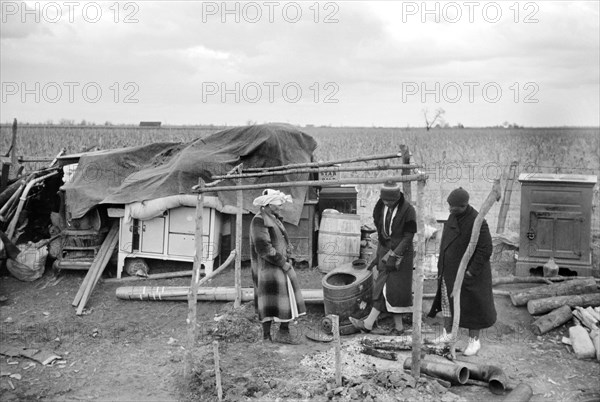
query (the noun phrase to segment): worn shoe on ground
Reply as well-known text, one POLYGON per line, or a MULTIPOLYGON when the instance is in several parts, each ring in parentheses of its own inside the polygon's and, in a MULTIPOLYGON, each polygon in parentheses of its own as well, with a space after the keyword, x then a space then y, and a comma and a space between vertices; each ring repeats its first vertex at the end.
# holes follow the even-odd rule
POLYGON ((469 356, 476 355, 479 351, 481 348, 480 340, 478 339, 473 338, 469 338, 468 346, 467 347, 463 353, 464 356, 469 356))
POLYGON ((308 339, 319 342, 329 342, 333 341, 333 335, 329 334, 326 333, 320 330, 316 330, 313 328, 308 328, 306 332, 305 331, 305 335, 308 339))
POLYGON ((361 331, 366 333, 370 333, 372 330, 373 329, 368 329, 366 328, 363 320, 352 318, 354 317, 349 317, 349 320, 353 326, 361 331))

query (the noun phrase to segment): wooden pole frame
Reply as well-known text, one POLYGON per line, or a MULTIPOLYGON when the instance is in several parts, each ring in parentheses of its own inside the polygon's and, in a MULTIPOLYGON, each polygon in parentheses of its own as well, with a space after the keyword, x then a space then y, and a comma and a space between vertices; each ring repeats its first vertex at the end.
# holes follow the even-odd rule
MULTIPOLYGON (((241 185, 243 175, 227 175, 222 179, 236 177, 236 185, 230 186, 207 186, 202 179, 191 190, 199 194, 196 215, 196 250, 192 280, 192 285, 188 294, 188 346, 185 370, 185 374, 191 374, 193 359, 192 349, 195 341, 196 309, 199 273, 202 251, 202 243, 201 238, 203 201, 202 194, 206 192, 225 191, 237 191, 238 210, 235 215, 241 214, 242 208, 240 200, 243 190, 252 190, 268 188, 284 188, 304 186, 333 187, 343 184, 380 184, 390 181, 405 183, 418 182, 417 204, 416 206, 419 223, 424 228, 423 201, 424 187, 429 176, 419 172, 415 174, 406 174, 405 170, 402 175, 371 178, 353 178, 322 181, 318 180, 309 180, 241 185)), ((417 261, 415 292, 415 304, 413 312, 413 354, 412 373, 417 379, 420 375, 421 349, 421 336, 423 269, 424 255, 419 255, 417 261)), ((280 174, 290 174, 290 169, 321 166, 330 166, 337 163, 344 163, 403 157, 401 153, 355 158, 338 161, 296 164, 262 169, 245 169, 245 172, 257 172, 253 177, 272 176, 275 170, 280 174)), ((236 274, 237 276, 237 262, 241 257, 241 227, 236 232, 236 274)), ((418 234, 419 244, 418 253, 425 253, 423 233, 418 234)), ((395 167, 385 166, 378 170, 394 169, 395 167)), ((238 284, 236 276, 236 305, 238 294, 238 284)), ((364 168, 356 168, 356 171, 365 171, 370 169, 364 168)), ((413 165, 406 164, 410 167, 402 167, 402 169, 413 168, 413 165)))

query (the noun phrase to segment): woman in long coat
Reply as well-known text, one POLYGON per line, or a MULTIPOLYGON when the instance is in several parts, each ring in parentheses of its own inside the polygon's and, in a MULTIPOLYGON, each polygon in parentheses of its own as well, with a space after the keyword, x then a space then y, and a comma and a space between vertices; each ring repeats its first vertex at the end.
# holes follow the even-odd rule
MULTIPOLYGON (((450 211, 450 215, 444 226, 441 242, 438 264, 439 279, 437 292, 429 316, 434 317, 438 312, 442 311, 444 318, 444 333, 433 342, 447 342, 451 341, 449 334, 452 328, 453 306, 453 299, 451 295, 460 263, 469 243, 475 219, 479 213, 468 203, 470 194, 465 190, 460 188, 453 191, 447 199, 450 211)), ((468 264, 461 289, 459 326, 469 329, 469 343, 463 354, 468 355, 475 355, 480 349, 479 333, 481 329, 489 328, 494 324, 497 318, 492 291, 492 277, 490 259, 493 249, 492 241, 488 225, 484 219, 480 232, 479 238, 474 252, 468 264)))
POLYGON ((393 314, 395 327, 388 335, 399 335, 403 332, 402 313, 412 312, 412 289, 413 257, 414 253, 413 238, 417 230, 415 209, 405 198, 398 183, 386 182, 381 189, 380 198, 374 208, 373 213, 373 218, 377 229, 379 246, 377 250, 376 261, 379 274, 374 284, 373 297, 373 307, 368 317, 363 321, 351 317, 350 320, 355 327, 365 332, 371 331, 376 320, 381 312, 388 312, 393 314))
POLYGON ((275 341, 286 343, 299 343, 289 334, 289 322, 306 313, 305 305, 294 269, 289 258, 290 249, 288 235, 281 219, 280 210, 284 202, 292 202, 291 197, 279 191, 267 189, 262 195, 254 200, 254 205, 261 207, 260 212, 256 214, 251 223, 250 237, 252 274, 254 286, 255 304, 263 329, 263 339, 271 341, 271 325, 273 321, 281 323, 275 341))

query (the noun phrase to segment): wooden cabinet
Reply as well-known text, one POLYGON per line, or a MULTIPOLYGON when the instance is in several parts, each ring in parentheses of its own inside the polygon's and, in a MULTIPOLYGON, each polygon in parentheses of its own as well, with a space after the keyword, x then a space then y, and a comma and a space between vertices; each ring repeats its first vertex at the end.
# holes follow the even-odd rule
POLYGON ((580 276, 599 276, 598 267, 592 268, 591 251, 591 224, 593 189, 597 181, 596 176, 586 175, 552 174, 534 173, 536 174, 520 174, 519 179, 521 186, 520 245, 515 275, 528 276, 531 269, 541 267, 552 257, 559 266, 576 272, 580 276))
MULTIPOLYGON (((195 254, 195 208, 182 206, 165 211, 163 215, 147 220, 132 219, 126 223, 125 217, 121 217, 117 275, 120 279, 126 258, 145 258, 193 262, 195 254)), ((204 208, 203 215, 203 227, 202 231, 203 245, 202 265, 206 274, 212 272, 214 260, 219 254, 220 244, 221 214, 213 208, 204 208)))

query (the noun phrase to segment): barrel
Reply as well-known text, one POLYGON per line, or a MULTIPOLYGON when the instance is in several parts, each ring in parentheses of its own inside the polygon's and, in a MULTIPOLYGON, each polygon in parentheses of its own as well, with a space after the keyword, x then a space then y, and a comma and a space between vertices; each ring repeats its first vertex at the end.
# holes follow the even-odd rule
POLYGON ((349 322, 349 317, 360 319, 366 318, 371 310, 372 304, 373 277, 371 271, 366 269, 366 262, 363 260, 356 260, 353 262, 342 265, 325 275, 322 280, 324 307, 325 315, 334 314, 339 316, 340 332, 343 336, 357 332, 357 329, 349 322))
POLYGON ((330 209, 326 209, 322 214, 319 231, 318 248, 318 263, 320 271, 324 273, 328 273, 338 266, 351 262, 359 257, 360 252, 361 230, 360 216, 352 214, 342 214, 335 210, 330 209))

